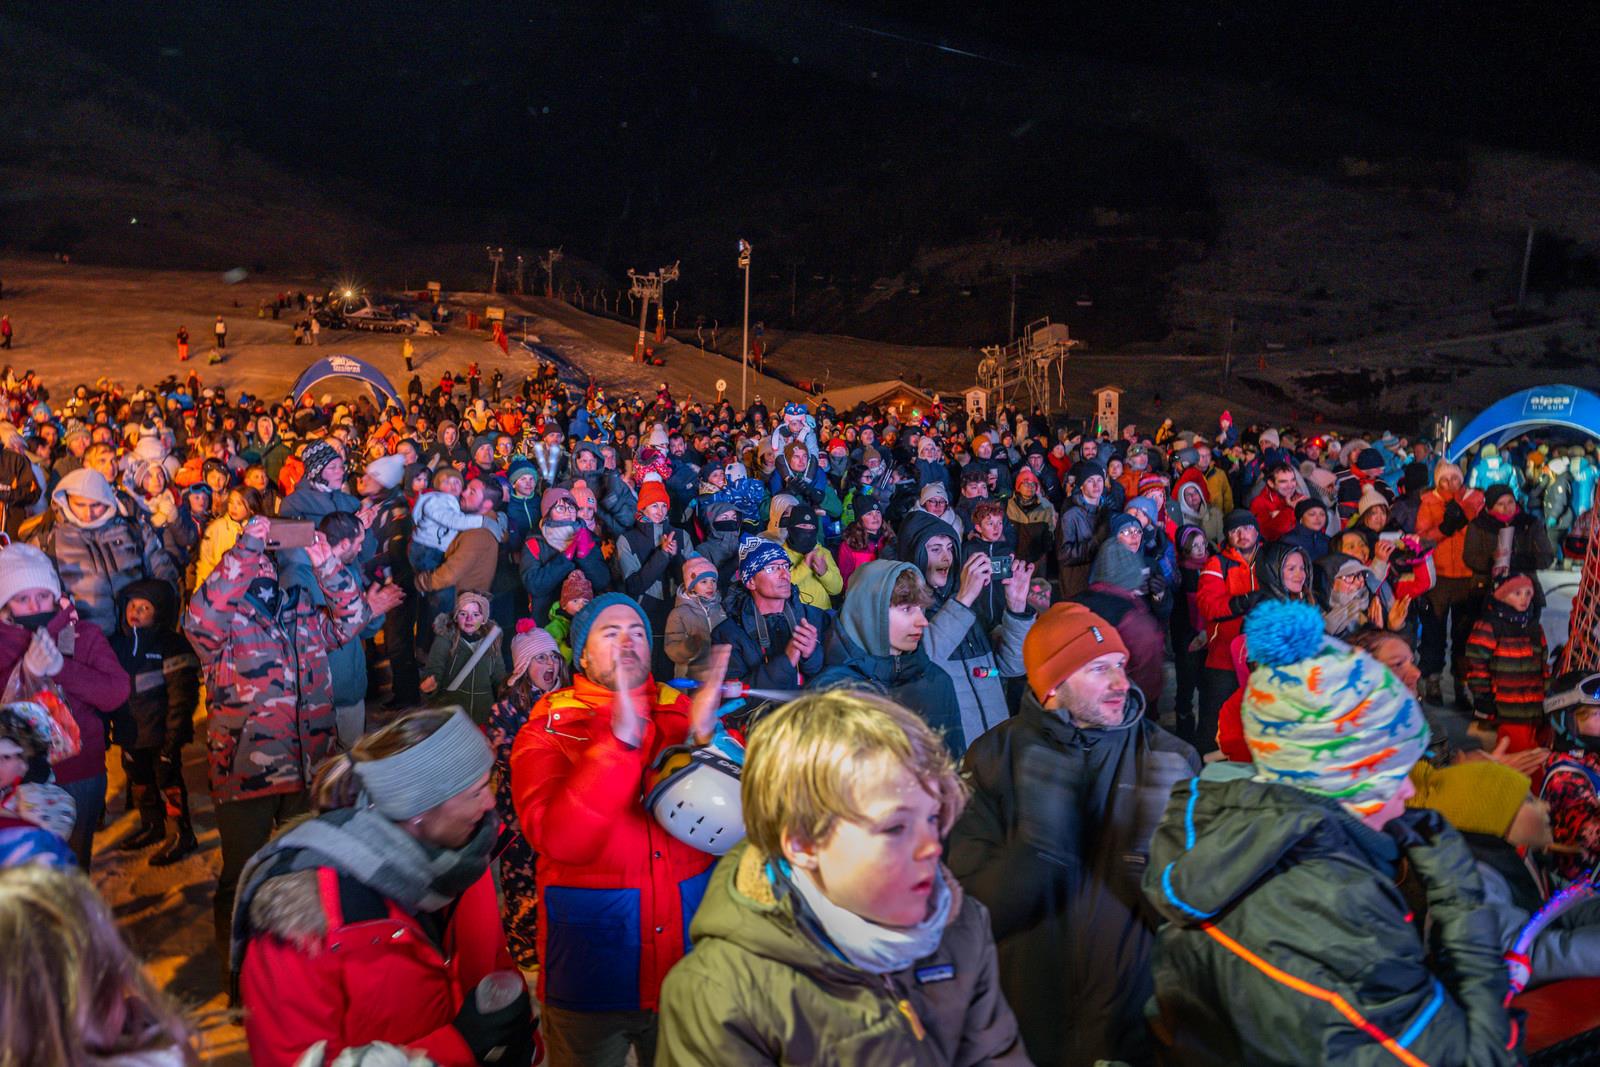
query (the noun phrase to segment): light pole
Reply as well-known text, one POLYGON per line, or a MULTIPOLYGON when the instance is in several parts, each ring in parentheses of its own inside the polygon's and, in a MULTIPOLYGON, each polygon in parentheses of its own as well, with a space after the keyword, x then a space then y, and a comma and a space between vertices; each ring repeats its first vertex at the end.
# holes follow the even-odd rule
POLYGON ((741 238, 738 242, 739 255, 738 266, 744 270, 744 303, 741 351, 741 409, 748 409, 747 397, 750 282, 751 257, 752 247, 749 242, 741 238))

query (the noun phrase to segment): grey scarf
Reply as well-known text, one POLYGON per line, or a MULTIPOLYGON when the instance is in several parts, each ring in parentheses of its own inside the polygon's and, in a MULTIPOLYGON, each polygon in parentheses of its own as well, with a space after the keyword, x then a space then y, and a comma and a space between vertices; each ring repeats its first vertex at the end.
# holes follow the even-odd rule
POLYGON ((249 918, 250 906, 258 889, 272 878, 302 870, 331 867, 394 902, 410 914, 438 911, 448 905, 484 876, 498 832, 497 820, 486 816, 468 843, 457 851, 424 843, 375 810, 363 794, 355 807, 331 811, 299 823, 272 840, 249 861, 241 874, 231 927, 231 957, 233 970, 239 970, 252 931, 249 918))

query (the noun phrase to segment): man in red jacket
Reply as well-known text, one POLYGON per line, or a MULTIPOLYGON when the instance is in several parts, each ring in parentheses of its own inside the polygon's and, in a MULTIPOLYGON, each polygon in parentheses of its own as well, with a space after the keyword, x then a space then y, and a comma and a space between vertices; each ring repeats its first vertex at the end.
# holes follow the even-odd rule
POLYGON ((572 686, 541 698, 516 738, 510 762, 513 797, 518 819, 537 857, 539 994, 549 1067, 622 1067, 632 1045, 641 1064, 654 1061, 660 981, 689 948, 688 929, 710 877, 715 857, 682 844, 655 821, 642 802, 646 772, 663 749, 686 742, 703 743, 710 737, 727 659, 727 647, 718 648, 693 705, 681 692, 655 683, 649 672, 652 645, 649 622, 636 602, 616 592, 593 599, 572 621, 571 646, 578 673, 572 686))
POLYGON ((1257 520, 1261 541, 1274 542, 1292 530, 1296 524, 1295 507, 1306 496, 1300 489, 1295 473, 1287 463, 1280 463, 1272 466, 1266 473, 1266 487, 1251 503, 1251 510, 1257 520))
POLYGON ((1239 684, 1232 658, 1232 644, 1241 633, 1244 617, 1259 597, 1254 563, 1259 549, 1260 532, 1254 513, 1236 509, 1224 518, 1224 547, 1208 560, 1200 576, 1197 596, 1199 609, 1207 640, 1205 665, 1200 680, 1200 717, 1195 745, 1202 755, 1217 749, 1216 735, 1220 709, 1239 684))

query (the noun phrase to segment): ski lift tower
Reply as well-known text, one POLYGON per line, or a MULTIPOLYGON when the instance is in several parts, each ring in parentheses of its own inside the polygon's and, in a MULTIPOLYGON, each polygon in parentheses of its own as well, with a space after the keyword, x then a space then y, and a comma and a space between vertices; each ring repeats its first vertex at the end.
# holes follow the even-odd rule
POLYGON ((550 249, 545 256, 541 257, 540 266, 547 274, 547 286, 545 295, 548 300, 554 297, 554 291, 553 276, 556 263, 563 258, 563 248, 550 249))
POLYGON ((1025 388, 1034 407, 1045 408, 1051 405, 1051 377, 1056 378, 1055 407, 1063 407, 1065 403, 1065 365, 1072 349, 1082 347, 1083 341, 1071 339, 1067 325, 1052 323, 1047 316, 1029 324, 1020 337, 1008 344, 987 346, 982 349, 984 356, 978 367, 979 385, 995 394, 997 407, 1005 405, 1007 391, 1025 388))
POLYGON ((649 310, 652 302, 659 303, 664 285, 679 278, 679 262, 642 276, 630 268, 628 274, 631 284, 630 294, 641 300, 641 311, 638 336, 633 358, 633 362, 643 362, 645 353, 649 310))

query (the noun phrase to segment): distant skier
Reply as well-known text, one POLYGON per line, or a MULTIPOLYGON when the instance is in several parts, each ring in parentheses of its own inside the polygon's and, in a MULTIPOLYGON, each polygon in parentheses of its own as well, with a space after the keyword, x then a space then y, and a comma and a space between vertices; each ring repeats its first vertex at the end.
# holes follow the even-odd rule
POLYGON ((222 349, 226 347, 227 325, 222 315, 219 314, 216 318, 214 327, 215 343, 216 349, 222 349))
POLYGON ((176 334, 177 355, 180 362, 187 361, 190 357, 189 346, 190 336, 185 325, 180 325, 176 334))

